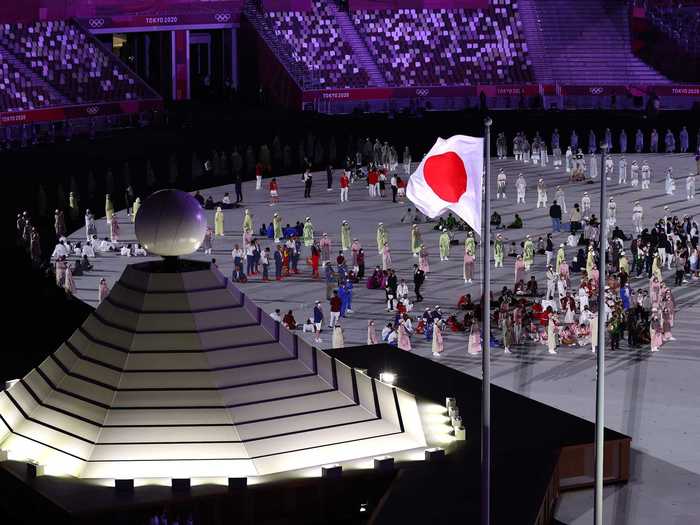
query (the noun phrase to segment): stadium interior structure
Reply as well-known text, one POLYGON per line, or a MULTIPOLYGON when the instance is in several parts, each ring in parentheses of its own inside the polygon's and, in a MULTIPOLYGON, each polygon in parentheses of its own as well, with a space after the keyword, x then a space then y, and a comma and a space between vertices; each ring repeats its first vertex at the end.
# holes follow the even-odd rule
POLYGON ((2 57, 0 111, 4 125, 82 118, 117 120, 121 115, 160 112, 163 101, 187 99, 213 93, 249 92, 294 109, 306 108, 331 113, 346 113, 358 108, 371 111, 390 111, 410 107, 457 110, 480 102, 494 108, 539 105, 546 108, 634 107, 656 99, 665 107, 689 108, 697 97, 698 18, 696 2, 687 1, 684 8, 669 10, 665 2, 643 2, 644 8, 623 0, 581 0, 577 2, 537 0, 442 0, 427 2, 292 0, 198 2, 190 1, 119 2, 108 0, 66 3, 50 0, 37 0, 16 5, 6 4, 0 12, 0 53, 2 57))
MULTIPOLYGON (((343 168, 369 141, 386 140, 420 158, 440 135, 482 135, 484 115, 494 116, 494 129, 512 139, 517 132, 551 134, 603 137, 604 129, 626 130, 631 145, 635 131, 690 130, 689 152, 699 151, 700 99, 700 0, 633 0, 28 0, 0 3, 0 160, 9 201, 34 217, 44 255, 54 249, 53 209, 68 210, 71 194, 79 200, 80 215, 66 217, 71 233, 80 230, 87 207, 101 217, 107 192, 119 211, 127 205, 127 187, 143 198, 162 187, 192 191, 254 180, 258 163, 268 166, 272 175, 296 181, 310 162, 318 179, 329 165, 343 168)), ((106 269, 114 291, 97 309, 57 288, 51 271, 31 263, 23 246, 12 246, 8 274, 8 322, 23 344, 7 345, 0 395, 0 490, 15 497, 0 502, 1 523, 152 523, 153 516, 194 517, 193 523, 279 522, 314 523, 478 522, 480 515, 479 379, 448 366, 382 345, 323 351, 279 327, 247 293, 208 266, 196 265, 170 275, 150 263, 132 266, 122 275, 106 269), (445 398, 454 396, 466 430, 454 425, 445 398), (396 383, 379 380, 385 370, 396 374, 396 383)), ((509 496, 494 502, 493 523, 555 524, 566 513, 585 521, 591 503, 575 495, 593 485, 593 423, 505 388, 494 387, 494 476, 493 493, 509 496)), ((641 449, 632 448, 636 434, 606 430, 605 460, 608 496, 639 479, 641 449)), ((553 382, 565 375, 566 361, 545 375, 553 382)), ((627 513, 625 496, 616 496, 617 516, 627 513)), ((685 169, 690 152, 677 163, 685 169)))

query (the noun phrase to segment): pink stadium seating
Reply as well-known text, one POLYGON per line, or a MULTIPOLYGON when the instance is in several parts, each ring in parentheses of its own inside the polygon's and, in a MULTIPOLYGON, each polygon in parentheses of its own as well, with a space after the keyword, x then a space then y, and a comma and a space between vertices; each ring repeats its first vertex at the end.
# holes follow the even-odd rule
POLYGON ((383 72, 388 84, 394 86, 472 84, 481 83, 500 84, 529 82, 533 80, 533 72, 527 56, 527 46, 517 11, 510 0, 494 0, 488 9, 467 10, 461 9, 408 9, 372 11, 368 10, 355 11, 352 15, 355 26, 363 37, 375 60, 383 72))
POLYGON ((108 51, 102 48, 95 39, 74 22, 68 21, 44 21, 27 24, 0 24, 0 47, 9 52, 38 76, 67 98, 70 103, 85 103, 109 101, 131 100, 150 97, 153 93, 115 57, 108 51))
POLYGON ((290 49, 292 57, 303 64, 320 88, 340 87, 363 87, 367 85, 368 79, 367 72, 358 65, 349 44, 344 40, 334 16, 325 1, 315 0, 310 11, 267 12, 266 18, 275 35, 287 44, 290 49))
POLYGON ((49 106, 54 102, 53 96, 46 90, 40 86, 33 85, 33 81, 20 71, 14 68, 10 62, 6 60, 4 55, 0 52, 0 112, 13 111, 28 109, 36 109, 49 106))

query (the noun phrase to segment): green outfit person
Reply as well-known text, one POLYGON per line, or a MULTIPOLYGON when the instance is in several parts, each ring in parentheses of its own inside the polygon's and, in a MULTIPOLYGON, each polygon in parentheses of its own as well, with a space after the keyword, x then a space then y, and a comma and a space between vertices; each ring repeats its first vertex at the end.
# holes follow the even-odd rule
POLYGON ((423 244, 422 237, 418 226, 414 224, 411 229, 411 249, 414 257, 417 257, 423 244))
POLYGON ((273 229, 274 233, 273 234, 275 242, 279 242, 283 237, 282 220, 278 213, 274 213, 272 221, 273 225, 273 229))
POLYGON ((310 217, 306 217, 305 222, 303 229, 303 235, 304 245, 308 247, 312 246, 314 241, 314 228, 312 223, 310 217))
POLYGON ((498 234, 494 243, 494 258, 495 264, 494 262, 496 268, 503 267, 504 251, 503 241, 501 234, 498 234))
POLYGON ((447 231, 444 227, 443 230, 439 238, 439 242, 440 260, 444 261, 448 260, 449 256, 450 248, 450 238, 447 231))
POLYGON ((341 225, 341 250, 345 251, 349 250, 351 246, 351 231, 350 226, 348 222, 344 220, 341 225))
POLYGON ((535 251, 534 244, 528 234, 528 237, 524 244, 523 255, 523 259, 525 266, 525 271, 529 271, 534 261, 534 257, 535 251))
POLYGON ((381 221, 378 225, 376 236, 377 245, 378 253, 382 254, 383 248, 385 243, 388 243, 388 234, 383 224, 381 221))

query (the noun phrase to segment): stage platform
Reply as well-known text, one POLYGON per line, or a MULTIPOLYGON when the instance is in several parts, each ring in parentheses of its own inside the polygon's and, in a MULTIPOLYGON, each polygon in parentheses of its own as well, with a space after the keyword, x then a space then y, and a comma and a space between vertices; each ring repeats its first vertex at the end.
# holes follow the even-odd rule
MULTIPOLYGON (((606 490, 605 508, 613 523, 654 524, 671 518, 682 524, 695 522, 700 513, 695 494, 700 487, 700 465, 696 451, 700 435, 700 421, 696 418, 697 378, 700 373, 700 361, 693 343, 698 334, 696 321, 700 316, 700 287, 695 281, 673 289, 678 307, 674 334, 677 340, 666 344, 661 352, 652 356, 647 349, 628 350, 623 342, 622 351, 607 355, 607 398, 606 421, 609 427, 634 437, 629 483, 625 487, 606 490)), ((408 206, 392 205, 390 200, 369 199, 366 190, 352 186, 348 205, 338 204, 337 176, 333 192, 325 192, 325 173, 316 173, 310 201, 303 199, 303 187, 297 175, 280 179, 281 204, 273 210, 269 205, 267 190, 255 191, 253 183, 244 183, 244 207, 250 207, 256 226, 262 221, 269 222, 273 211, 279 211, 285 224, 311 216, 317 233, 328 231, 337 249, 340 221, 346 218, 368 253, 368 269, 378 262, 375 239, 376 223, 382 221, 388 227, 394 264, 400 275, 410 280, 410 268, 414 261, 409 252, 409 228, 399 220, 408 206)), ((523 346, 509 356, 493 352, 493 383, 592 421, 594 416, 595 360, 589 349, 561 348, 558 355, 548 355, 544 346, 523 346)), ((511 159, 493 161, 493 173, 504 167, 509 178, 508 200, 492 200, 492 207, 509 222, 516 211, 524 218, 524 230, 506 233, 507 238, 519 242, 527 233, 536 237, 550 231, 548 209, 535 209, 535 183, 540 176, 546 180, 551 200, 556 184, 564 186, 568 205, 579 201, 583 192, 588 190, 597 211, 598 186, 584 183, 569 184, 562 170, 519 163, 511 159), (526 205, 515 206, 514 179, 522 171, 528 182, 526 205)), ((624 230, 630 231, 632 202, 640 200, 650 221, 662 215, 664 206, 669 206, 671 214, 699 214, 700 200, 685 200, 684 178, 696 167, 692 155, 628 154, 626 160, 648 160, 655 176, 650 190, 644 191, 610 182, 609 190, 618 204, 618 221, 624 230), (678 188, 673 197, 663 194, 663 173, 672 165, 678 188)), ((266 311, 293 309, 298 321, 311 314, 314 299, 325 299, 324 283, 309 279, 308 268, 302 263, 303 274, 280 283, 262 283, 256 280, 240 286, 266 311)), ((452 311, 461 293, 479 294, 479 277, 468 287, 461 279, 462 246, 454 247, 450 261, 441 264, 437 257, 437 234, 429 224, 420 227, 431 254, 431 271, 424 288, 425 306, 443 305, 443 311, 452 311)), ((365 344, 367 319, 374 319, 378 326, 391 318, 384 310, 383 293, 356 286, 354 292, 354 313, 344 320, 345 338, 347 345, 365 344)), ((104 276, 112 286, 126 265, 137 261, 117 256, 100 256, 94 263, 96 268, 88 277, 76 278, 80 297, 94 306, 97 296, 97 281, 104 276)), ((466 355, 466 337, 448 333, 440 362, 477 378, 480 373, 480 357, 466 355)), ((232 269, 230 251, 234 243, 240 243, 243 208, 226 211, 226 237, 215 241, 213 254, 226 276, 232 269)), ((565 493, 557 510, 557 518, 570 525, 587 524, 592 520, 592 493, 565 493)), ((512 284, 513 269, 511 260, 504 269, 492 270, 493 289, 512 284)), ((132 228, 123 211, 119 213, 123 239, 135 241, 132 228)), ((219 201, 227 190, 234 196, 233 185, 201 191, 219 201)), ((431 358, 429 344, 414 338, 413 353, 431 358)), ((540 279, 544 276, 544 257, 536 257, 533 273, 540 279)), ((98 221, 99 236, 107 235, 106 222, 98 221)), ((322 349, 330 346, 329 334, 323 333, 322 349)), ((672 284, 672 271, 663 271, 667 284, 672 284)), ((644 280, 632 280, 632 287, 646 287, 644 280)), ((563 242, 564 236, 554 236, 555 242, 563 242)))
MULTIPOLYGON (((341 480, 322 479, 318 468, 286 473, 285 479, 252 479, 249 488, 228 490, 226 478, 194 480, 191 490, 178 492, 170 488, 168 480, 139 481, 133 493, 117 493, 106 479, 95 482, 51 476, 28 479, 24 462, 4 462, 0 471, 0 486, 5 493, 13 493, 12 508, 17 509, 21 503, 26 524, 49 518, 54 523, 140 523, 166 509, 169 515, 192 516, 198 519, 246 519, 253 523, 284 516, 286 522, 321 523, 363 523, 362 506, 375 524, 418 523, 478 522, 480 514, 480 380, 433 361, 383 345, 332 350, 329 355, 353 367, 367 369, 371 378, 388 369, 397 375, 396 387, 410 391, 414 389, 421 407, 430 407, 423 420, 443 424, 445 396, 455 397, 467 431, 467 441, 445 440, 446 458, 435 463, 425 461, 423 451, 395 455, 396 468, 384 473, 371 470, 371 459, 345 464, 341 480)), ((504 389, 493 386, 493 515, 495 524, 549 524, 559 492, 592 483, 594 426, 585 420, 504 389)), ((625 482, 628 476, 630 437, 608 429, 606 433, 606 482, 625 482)))

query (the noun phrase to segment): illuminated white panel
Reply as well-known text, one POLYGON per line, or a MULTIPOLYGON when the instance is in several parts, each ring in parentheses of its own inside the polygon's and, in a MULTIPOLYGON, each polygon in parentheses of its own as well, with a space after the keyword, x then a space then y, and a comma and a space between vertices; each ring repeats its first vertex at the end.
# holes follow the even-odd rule
POLYGON ((214 269, 177 273, 149 273, 149 264, 129 265, 107 301, 50 357, 7 392, 0 393, 0 414, 8 424, 0 424, 0 446, 15 458, 32 459, 45 466, 47 472, 64 473, 89 478, 247 477, 271 474, 419 448, 426 443, 414 396, 398 390, 398 408, 392 387, 377 383, 378 413, 371 379, 356 373, 356 389, 352 369, 315 349, 278 325, 214 269))

